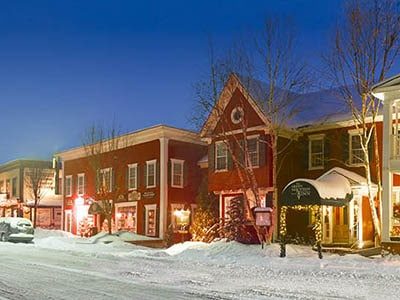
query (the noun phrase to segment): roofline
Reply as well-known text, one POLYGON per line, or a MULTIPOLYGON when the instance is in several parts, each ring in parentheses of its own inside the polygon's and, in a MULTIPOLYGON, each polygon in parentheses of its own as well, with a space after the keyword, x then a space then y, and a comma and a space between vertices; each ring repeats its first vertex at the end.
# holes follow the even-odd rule
MULTIPOLYGON (((206 125, 211 122, 213 117, 214 118, 219 116, 215 116, 216 107, 218 106, 223 99, 222 99, 229 83, 234 79, 236 81, 235 86, 233 90, 230 94, 232 95, 236 88, 240 88, 243 95, 260 118, 266 126, 270 123, 265 114, 254 99, 248 90, 241 81, 239 77, 236 73, 232 72, 225 83, 223 88, 219 95, 218 100, 214 105, 200 131, 200 137, 205 137, 208 131, 211 127, 206 125)), ((225 110, 226 107, 231 99, 231 96, 226 103, 222 103, 223 105, 222 109, 225 110)), ((216 121, 212 129, 215 129, 215 126, 219 123, 216 121)))
POLYGON ((384 86, 386 85, 392 81, 398 79, 400 79, 400 74, 398 74, 396 75, 391 77, 376 84, 371 87, 371 91, 374 95, 380 93, 388 92, 392 91, 399 90, 399 87, 388 86, 384 86))
MULTIPOLYGON (((134 131, 123 134, 116 137, 116 139, 122 139, 127 138, 127 143, 123 145, 126 147, 131 146, 153 140, 159 139, 163 137, 173 140, 192 143, 202 145, 206 145, 200 138, 198 134, 194 131, 161 124, 156 125, 134 131)), ((86 156, 85 149, 84 145, 76 147, 59 152, 54 153, 54 156, 62 158, 63 160, 67 160, 74 159, 86 156)), ((104 142, 110 142, 112 138, 104 140, 104 142)))

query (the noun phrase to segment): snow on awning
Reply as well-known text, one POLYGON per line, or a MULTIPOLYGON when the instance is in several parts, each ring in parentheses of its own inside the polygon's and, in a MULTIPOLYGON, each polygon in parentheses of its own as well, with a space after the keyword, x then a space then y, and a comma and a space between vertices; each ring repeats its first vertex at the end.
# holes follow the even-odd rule
POLYGON ((325 174, 316 180, 306 179, 302 178, 294 180, 285 187, 282 194, 281 203, 282 206, 309 205, 345 206, 353 198, 350 180, 344 176, 336 172, 330 172, 330 171, 325 174))
MULTIPOLYGON (((43 199, 39 200, 38 207, 60 207, 62 206, 62 202, 63 200, 62 195, 46 195, 43 199)), ((35 200, 31 199, 30 199, 26 201, 26 205, 29 207, 34 207, 35 203, 35 200)))

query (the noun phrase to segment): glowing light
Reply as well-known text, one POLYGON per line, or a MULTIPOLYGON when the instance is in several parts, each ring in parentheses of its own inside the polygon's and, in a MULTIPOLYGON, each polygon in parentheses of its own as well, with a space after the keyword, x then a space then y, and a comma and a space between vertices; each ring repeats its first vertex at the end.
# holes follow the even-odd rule
POLYGON ((84 205, 84 199, 81 197, 79 197, 75 199, 75 204, 76 206, 80 206, 84 205))
POLYGON ((182 210, 176 210, 174 211, 174 215, 176 218, 176 224, 179 226, 185 226, 189 225, 190 215, 190 210, 186 210, 180 209, 182 210))

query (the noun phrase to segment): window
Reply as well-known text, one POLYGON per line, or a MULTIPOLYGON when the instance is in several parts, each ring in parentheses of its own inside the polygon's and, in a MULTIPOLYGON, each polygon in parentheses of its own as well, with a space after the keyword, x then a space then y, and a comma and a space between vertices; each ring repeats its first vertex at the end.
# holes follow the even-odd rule
POLYGON ((146 186, 147 188, 151 188, 156 187, 156 160, 151 160, 153 161, 147 161, 146 164, 146 186))
POLYGON ((137 188, 137 163, 133 164, 128 165, 128 189, 131 190, 136 190, 137 188))
POLYGON ((99 181, 98 192, 111 192, 112 190, 112 168, 104 168, 106 169, 101 169, 99 173, 99 181))
POLYGON ((131 203, 127 202, 129 203, 117 203, 115 204, 116 216, 116 222, 117 228, 119 231, 124 230, 122 231, 127 231, 135 233, 137 233, 137 203, 135 202, 131 203))
POLYGON ((145 205, 145 234, 148 236, 156 236, 157 217, 156 215, 157 205, 155 204, 151 204, 153 205, 145 205))
POLYGON ((350 140, 349 144, 350 150, 349 148, 350 158, 350 164, 353 165, 358 165, 363 163, 363 158, 364 154, 361 145, 361 139, 358 133, 350 133, 350 137, 349 135, 350 140))
POLYGON ((18 196, 17 193, 17 178, 15 177, 13 178, 12 179, 12 195, 13 197, 17 197, 18 196))
POLYGON ((72 196, 72 177, 73 176, 69 175, 65 177, 65 195, 68 196, 72 196))
POLYGON ((309 136, 309 169, 320 169, 324 167, 324 137, 320 135, 316 136, 309 136))
POLYGON ((0 183, 0 193, 4 193, 4 180, 1 180, 0 183))
POLYGON ((216 164, 215 169, 223 171, 223 170, 227 170, 228 161, 228 157, 227 146, 225 143, 226 142, 220 141, 222 142, 216 142, 215 144, 216 150, 215 148, 216 160, 215 158, 216 164))
POLYGON ((249 138, 247 141, 247 145, 248 157, 249 163, 248 161, 247 166, 258 167, 259 165, 259 146, 258 137, 254 138, 249 138))
POLYGON ((391 237, 400 237, 400 188, 396 187, 398 188, 393 188, 392 193, 392 200, 391 198, 392 206, 391 229, 390 234, 391 237))
POLYGON ((85 182, 85 174, 83 173, 79 174, 78 173, 77 182, 77 194, 80 196, 84 195, 85 191, 84 192, 85 182))
POLYGON ((10 179, 6 179, 6 193, 9 194, 10 192, 10 179))
POLYGON ((171 186, 174 187, 182 188, 183 186, 183 171, 184 161, 182 160, 175 159, 171 159, 171 186))

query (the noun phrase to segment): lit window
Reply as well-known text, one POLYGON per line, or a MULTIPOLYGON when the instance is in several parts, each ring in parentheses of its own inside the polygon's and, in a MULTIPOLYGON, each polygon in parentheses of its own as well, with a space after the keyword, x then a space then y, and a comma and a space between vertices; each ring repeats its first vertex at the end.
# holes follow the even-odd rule
POLYGON ((157 205, 155 204, 151 204, 153 205, 145 205, 145 234, 148 236, 156 236, 157 220, 157 215, 156 210, 157 212, 157 205))
POLYGON ((228 160, 228 154, 227 145, 223 141, 221 142, 216 142, 215 144, 216 164, 215 169, 218 170, 227 170, 228 160))
POLYGON ((151 188, 156 187, 156 160, 151 160, 153 161, 147 161, 146 164, 146 186, 147 188, 151 188))
POLYGON ((324 166, 324 141, 323 137, 316 137, 310 136, 309 145, 309 169, 314 169, 323 168, 324 166))
POLYGON ((354 165, 358 165, 363 163, 364 152, 363 152, 361 144, 361 137, 357 134, 350 134, 350 144, 349 142, 350 149, 349 154, 350 152, 350 164, 354 165))
POLYGON ((78 173, 77 182, 77 194, 80 196, 84 195, 85 191, 84 192, 85 180, 85 174, 83 173, 79 174, 78 173))
POLYGON ((247 140, 248 162, 249 161, 246 166, 258 167, 259 165, 259 145, 258 138, 252 138, 247 140))
POLYGON ((72 196, 72 176, 70 175, 65 177, 65 195, 68 196, 72 196))
POLYGON ((393 237, 400 237, 400 189, 397 188, 392 191, 392 218, 390 236, 393 237))
POLYGON ((124 230, 122 231, 127 231, 136 233, 137 231, 137 203, 135 202, 133 203, 117 203, 115 204, 116 216, 116 224, 119 231, 124 230))
POLYGON ((131 190, 136 190, 137 188, 137 163, 128 165, 128 189, 131 190))
POLYGON ((171 178, 172 178, 171 182, 171 186, 174 187, 178 187, 182 188, 183 186, 183 170, 184 162, 183 160, 171 159, 171 178))

